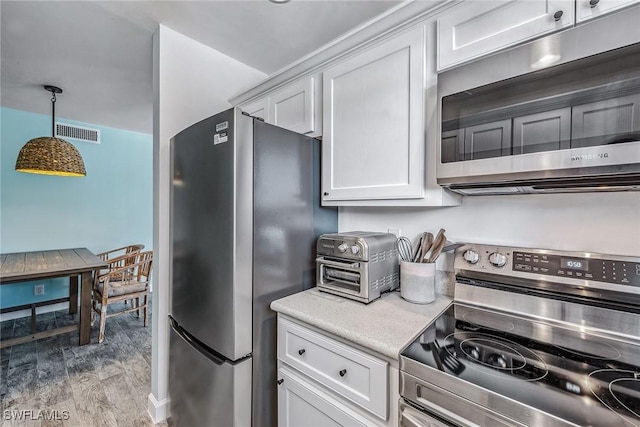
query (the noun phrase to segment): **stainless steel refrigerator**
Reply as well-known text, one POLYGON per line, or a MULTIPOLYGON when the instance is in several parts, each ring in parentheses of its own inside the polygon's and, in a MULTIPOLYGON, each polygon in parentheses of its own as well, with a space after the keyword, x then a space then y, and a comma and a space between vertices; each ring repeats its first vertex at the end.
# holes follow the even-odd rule
POLYGON ((315 242, 320 234, 337 231, 337 209, 320 207, 320 141, 263 122, 245 115, 238 109, 230 109, 187 128, 171 139, 171 229, 172 249, 171 280, 169 386, 172 422, 178 427, 275 426, 277 421, 276 317, 269 307, 271 301, 311 287, 315 284, 315 242))

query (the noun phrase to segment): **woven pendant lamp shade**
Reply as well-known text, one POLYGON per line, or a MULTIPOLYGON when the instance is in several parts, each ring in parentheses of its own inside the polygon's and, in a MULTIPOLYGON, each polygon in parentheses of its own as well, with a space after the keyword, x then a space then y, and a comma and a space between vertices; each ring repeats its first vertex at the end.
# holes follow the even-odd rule
POLYGON ((40 137, 29 140, 20 150, 15 166, 15 170, 21 172, 38 174, 81 177, 86 176, 86 172, 83 160, 79 152, 73 145, 62 139, 55 137, 55 112, 56 94, 60 94, 64 91, 58 87, 50 85, 44 85, 44 89, 52 94, 52 137, 40 137))
POLYGON ((51 175, 68 176, 86 176, 86 172, 83 160, 78 150, 71 144, 59 138, 49 137, 40 137, 29 140, 21 149, 18 156, 15 167, 17 171, 30 173, 51 175))

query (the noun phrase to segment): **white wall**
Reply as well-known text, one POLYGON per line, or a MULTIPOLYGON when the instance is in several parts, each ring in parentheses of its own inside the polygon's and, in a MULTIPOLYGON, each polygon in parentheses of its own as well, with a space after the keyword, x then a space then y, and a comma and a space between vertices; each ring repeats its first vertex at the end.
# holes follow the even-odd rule
POLYGON ((169 327, 168 323, 169 279, 169 140, 180 131, 205 118, 231 107, 227 100, 237 93, 263 79, 266 75, 185 36, 161 25, 154 35, 154 83, 154 146, 153 150, 154 166, 154 281, 152 328, 152 370, 151 393, 149 397, 149 411, 155 423, 168 416, 168 347, 169 327))
MULTIPOLYGON (((449 240, 453 242, 470 242, 552 249, 597 252, 601 253, 640 256, 640 192, 606 193, 464 197, 461 206, 446 208, 341 208, 339 218, 339 231, 358 230, 386 231, 390 228, 400 228, 403 234, 413 239, 422 231, 437 232, 439 228, 445 228, 449 240)), ((437 267, 449 270, 450 262, 437 267)))

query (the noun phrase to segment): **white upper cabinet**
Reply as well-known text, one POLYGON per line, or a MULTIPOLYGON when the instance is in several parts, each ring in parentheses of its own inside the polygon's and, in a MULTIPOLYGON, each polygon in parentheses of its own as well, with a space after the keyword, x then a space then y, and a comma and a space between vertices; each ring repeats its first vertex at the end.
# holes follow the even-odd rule
POLYGON ((619 9, 631 5, 640 3, 640 0, 576 0, 576 19, 578 23, 619 9))
POLYGON ((315 78, 311 77, 290 84, 274 93, 270 97, 270 102, 269 111, 272 122, 276 125, 299 133, 312 133, 316 131, 315 96, 315 78))
POLYGON ((370 199, 407 199, 423 197, 425 173, 424 102, 425 42, 424 26, 420 26, 348 58, 323 72, 323 161, 322 180, 323 202, 370 199))
POLYGON ((241 109, 251 115, 262 118, 267 122, 296 132, 313 136, 319 136, 322 121, 320 101, 315 94, 321 92, 319 78, 313 76, 294 81, 262 97, 240 105, 241 109))
POLYGON ((493 52, 573 25, 575 4, 574 0, 489 0, 485 1, 465 1, 451 8, 438 17, 438 71, 443 70, 493 52))
POLYGON ((268 97, 264 97, 249 103, 240 106, 241 110, 247 113, 252 116, 256 117, 261 118, 268 123, 272 123, 269 114, 269 101, 268 97))

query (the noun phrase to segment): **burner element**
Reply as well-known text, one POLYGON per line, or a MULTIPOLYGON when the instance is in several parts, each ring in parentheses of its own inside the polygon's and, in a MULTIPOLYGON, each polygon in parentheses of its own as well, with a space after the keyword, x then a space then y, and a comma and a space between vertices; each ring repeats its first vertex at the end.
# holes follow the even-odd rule
POLYGON ((498 369, 511 370, 523 368, 526 364, 524 356, 510 344, 518 344, 500 342, 493 338, 469 338, 460 342, 460 349, 468 356, 482 364, 498 369), (482 353, 486 355, 484 358, 480 358, 482 353), (485 349, 485 352, 481 352, 480 348, 485 349))
POLYGON ((634 378, 623 378, 611 381, 609 385, 609 391, 622 407, 640 419, 640 415, 638 413, 640 410, 637 406, 637 401, 635 407, 635 411, 631 409, 627 403, 629 400, 628 393, 632 390, 640 390, 640 380, 636 379, 635 377, 638 373, 635 373, 634 378))
POLYGON ((639 373, 635 371, 619 369, 602 369, 591 372, 588 376, 588 385, 593 395, 605 406, 614 412, 624 420, 626 425, 640 427, 640 416, 638 408, 640 407, 640 384, 639 373))
POLYGON ((491 328, 500 331, 508 332, 514 329, 514 324, 502 316, 491 313, 485 313, 476 311, 474 312, 465 312, 462 317, 463 320, 474 325, 491 328))
POLYGON ((615 360, 621 357, 620 352, 613 346, 601 340, 591 337, 587 339, 578 337, 572 334, 565 333, 561 330, 554 331, 556 338, 562 345, 555 345, 565 351, 581 356, 595 359, 606 360, 615 360))
POLYGON ((476 332, 456 332, 447 336, 445 341, 453 340, 455 344, 451 351, 447 346, 447 352, 453 357, 457 357, 457 352, 453 349, 459 349, 465 356, 459 357, 461 361, 465 359, 473 363, 464 363, 475 369, 480 369, 485 373, 507 379, 527 381, 536 381, 545 377, 549 373, 546 364, 536 353, 513 341, 476 332), (486 370, 487 366, 492 370, 486 370))

